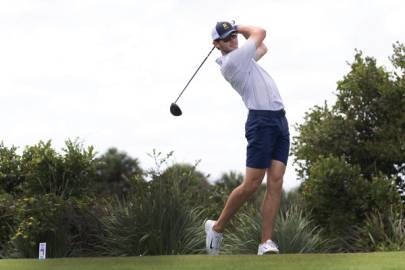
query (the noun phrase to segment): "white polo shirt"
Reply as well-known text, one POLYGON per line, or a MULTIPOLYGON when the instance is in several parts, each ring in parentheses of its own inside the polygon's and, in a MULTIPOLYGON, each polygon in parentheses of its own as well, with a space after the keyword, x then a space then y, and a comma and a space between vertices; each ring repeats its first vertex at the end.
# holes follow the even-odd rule
POLYGON ((251 40, 247 40, 243 46, 217 59, 216 62, 221 66, 221 72, 224 77, 240 95, 248 109, 257 110, 279 110, 284 108, 282 100, 277 87, 273 79, 255 60, 256 52, 256 47, 255 42, 251 40))

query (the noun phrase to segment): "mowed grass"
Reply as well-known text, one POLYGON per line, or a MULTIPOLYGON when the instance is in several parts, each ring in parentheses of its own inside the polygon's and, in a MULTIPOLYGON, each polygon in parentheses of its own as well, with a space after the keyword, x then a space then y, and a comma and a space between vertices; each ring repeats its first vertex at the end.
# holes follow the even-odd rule
POLYGON ((291 270, 295 269, 306 270, 379 270, 383 269, 390 270, 401 270, 405 269, 405 252, 389 252, 385 253, 368 253, 346 254, 305 254, 283 255, 259 256, 247 255, 219 256, 215 257, 205 256, 155 256, 131 257, 78 258, 50 259, 42 261, 34 259, 10 259, 0 260, 0 270, 39 270, 56 269, 60 270, 64 269, 68 270, 112 270, 116 269, 129 270, 133 270, 174 269, 178 270, 193 269, 205 269, 210 270, 214 269, 229 270, 245 269, 264 270, 274 269, 281 270, 291 270))

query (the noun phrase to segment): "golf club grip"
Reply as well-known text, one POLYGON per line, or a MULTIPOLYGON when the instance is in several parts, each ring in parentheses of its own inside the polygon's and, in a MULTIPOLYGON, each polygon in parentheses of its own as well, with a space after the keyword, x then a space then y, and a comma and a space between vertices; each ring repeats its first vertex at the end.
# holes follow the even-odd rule
POLYGON ((194 73, 191 78, 187 83, 186 85, 181 92, 177 98, 174 103, 177 103, 178 100, 181 96, 192 80, 200 69, 207 59, 212 52, 215 48, 215 46, 213 46, 213 47, 205 58, 197 69, 194 73))

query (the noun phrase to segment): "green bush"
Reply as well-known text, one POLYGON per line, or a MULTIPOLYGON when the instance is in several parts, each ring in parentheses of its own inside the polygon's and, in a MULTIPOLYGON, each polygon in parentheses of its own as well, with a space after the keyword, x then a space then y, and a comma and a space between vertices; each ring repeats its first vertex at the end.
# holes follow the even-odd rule
MULTIPOLYGON (((204 247, 204 238, 202 226, 203 215, 203 211, 185 205, 178 194, 173 194, 167 190, 151 189, 145 195, 145 197, 135 196, 127 201, 121 202, 117 199, 114 203, 107 204, 107 214, 100 219, 102 232, 99 236, 100 245, 96 247, 101 255, 110 256, 166 255, 201 253, 204 247)), ((148 184, 146 189, 151 188, 148 184)))
POLYGON ((358 224, 362 219, 365 211, 364 204, 364 196, 366 196, 367 185, 366 181, 362 178, 358 167, 353 167, 343 160, 333 157, 327 157, 312 165, 310 172, 311 178, 304 183, 302 189, 302 193, 307 209, 311 211, 315 222, 325 229, 328 237, 340 237, 346 235, 346 231, 353 225, 358 224))
POLYGON ((93 201, 90 199, 75 199, 65 200, 61 197, 54 194, 45 194, 45 195, 21 198, 16 201, 14 221, 16 223, 11 234, 11 248, 9 254, 12 257, 25 257, 32 258, 38 256, 38 246, 40 242, 47 242, 47 257, 53 258, 57 257, 80 256, 84 256, 90 253, 93 244, 98 240, 94 235, 98 229, 94 214, 89 213, 93 207, 93 201))
POLYGON ((79 142, 67 140, 65 149, 63 149, 64 155, 57 153, 51 146, 51 140, 46 143, 41 141, 37 145, 26 147, 21 157, 21 172, 24 176, 24 180, 22 188, 26 196, 53 193, 66 199, 72 196, 77 197, 86 196, 92 193, 92 188, 95 182, 96 168, 94 158, 93 148, 89 146, 86 150, 79 142))
POLYGON ((16 218, 17 224, 12 240, 13 245, 21 257, 38 257, 38 244, 41 242, 47 242, 47 250, 49 257, 57 257, 66 256, 66 251, 69 247, 65 246, 66 242, 65 238, 67 229, 65 228, 66 224, 64 218, 65 207, 66 207, 64 200, 60 197, 52 194, 48 194, 41 196, 29 197, 18 199, 16 203, 16 208, 17 214, 16 218))
POLYGON ((277 220, 274 235, 274 239, 278 244, 282 253, 305 253, 328 252, 329 241, 325 240, 322 235, 322 230, 320 226, 315 225, 315 222, 308 216, 304 214, 304 210, 296 205, 294 205, 284 212, 282 212, 277 220))
POLYGON ((392 208, 388 211, 370 213, 362 226, 357 227, 354 231, 353 236, 354 239, 353 250, 356 251, 368 252, 373 251, 405 251, 405 218, 402 211, 397 211, 392 208))
POLYGON ((9 253, 9 243, 11 235, 15 226, 15 213, 16 215, 15 207, 12 196, 8 194, 4 194, 0 193, 0 258, 8 257, 9 253))
POLYGON ((0 195, 4 190, 4 192, 12 195, 16 195, 21 194, 21 184, 24 180, 24 176, 22 175, 21 170, 20 163, 21 165, 20 157, 17 153, 17 148, 13 146, 13 147, 9 148, 5 147, 3 143, 0 143, 0 195))
POLYGON ((96 159, 97 167, 97 182, 94 188, 99 195, 104 196, 117 196, 122 199, 132 192, 133 186, 132 180, 137 178, 142 179, 144 174, 143 170, 140 168, 139 161, 129 156, 124 152, 119 151, 115 148, 110 148, 102 155, 96 159))
POLYGON ((103 233, 99 234, 100 245, 96 247, 99 253, 103 255, 114 256, 151 255, 193 254, 203 252, 205 240, 202 224, 205 217, 202 205, 208 185, 203 174, 195 170, 195 166, 185 165, 178 165, 172 166, 162 171, 161 166, 166 160, 155 153, 157 165, 155 169, 149 171, 150 181, 144 181, 140 179, 134 179, 134 192, 124 200, 116 200, 106 203, 107 213, 99 219, 103 233))
POLYGON ((196 165, 182 164, 174 164, 166 169, 160 174, 152 176, 153 180, 150 183, 153 189, 162 189, 169 192, 173 191, 173 195, 179 196, 183 203, 193 208, 209 204, 208 198, 209 199, 210 186, 204 174, 196 170, 196 165))
POLYGON ((378 64, 376 58, 364 56, 361 51, 356 51, 354 61, 350 64, 351 70, 337 83, 336 102, 330 106, 315 106, 305 114, 304 123, 297 125, 298 135, 293 139, 292 148, 299 178, 305 181, 302 190, 305 201, 309 209, 313 208, 313 216, 316 222, 322 226, 330 239, 334 239, 336 250, 351 250, 353 227, 363 226, 367 215, 375 211, 380 212, 399 205, 397 193, 403 193, 405 185, 403 174, 405 155, 405 135, 404 131, 405 117, 404 111, 405 103, 404 70, 405 46, 398 42, 393 45, 394 53, 390 59, 395 69, 390 71, 378 64))
POLYGON ((311 211, 314 221, 322 227, 325 231, 326 236, 330 239, 334 239, 334 245, 336 250, 350 250, 352 245, 351 240, 353 227, 362 225, 367 215, 373 211, 378 210, 382 211, 391 207, 400 207, 401 203, 400 198, 394 183, 382 175, 379 177, 374 177, 372 181, 368 181, 362 177, 358 166, 352 166, 343 159, 332 157, 327 157, 313 164, 310 171, 311 178, 304 183, 302 189, 302 193, 307 209, 311 211))
MULTIPOLYGON (((322 231, 319 226, 316 226, 310 217, 304 214, 304 211, 297 205, 291 205, 288 209, 279 212, 273 234, 273 239, 279 246, 280 253, 305 253, 324 252, 328 251, 328 242, 321 237, 322 231)), ((253 254, 257 253, 258 245, 261 240, 261 215, 255 206, 250 206, 243 209, 243 211, 236 215, 232 223, 231 229, 226 231, 223 253, 234 254, 253 254)))

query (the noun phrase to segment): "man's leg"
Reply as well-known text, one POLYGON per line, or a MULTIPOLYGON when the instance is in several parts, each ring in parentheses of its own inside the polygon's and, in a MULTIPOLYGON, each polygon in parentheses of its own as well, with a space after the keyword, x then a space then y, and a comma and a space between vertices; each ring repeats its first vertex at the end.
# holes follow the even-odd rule
POLYGON ((247 167, 245 176, 244 180, 241 185, 234 189, 231 193, 220 216, 213 227, 214 231, 222 233, 224 231, 227 224, 237 211, 255 192, 261 184, 265 175, 266 169, 259 169, 251 168, 247 167))
POLYGON ((272 160, 271 167, 267 171, 267 188, 265 196, 263 200, 261 209, 262 217, 262 243, 266 242, 267 240, 272 239, 272 235, 275 223, 276 218, 279 210, 281 194, 282 190, 283 178, 286 168, 284 163, 276 160, 272 160))

